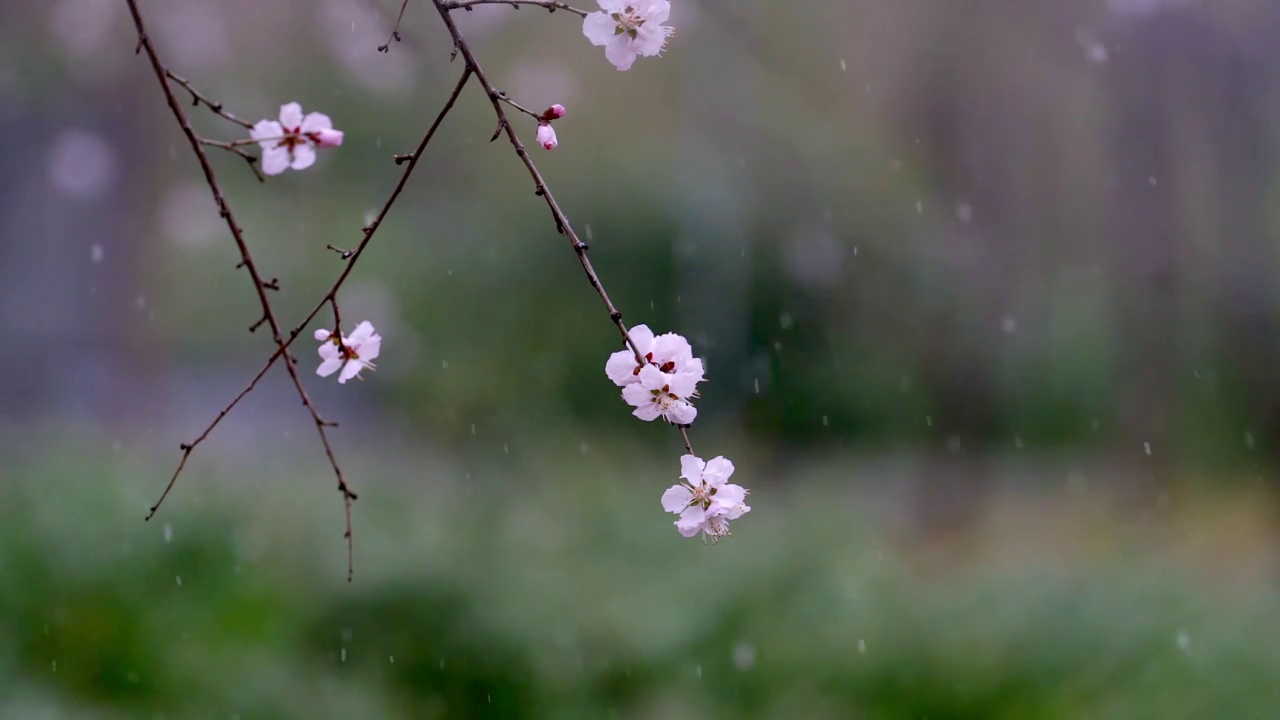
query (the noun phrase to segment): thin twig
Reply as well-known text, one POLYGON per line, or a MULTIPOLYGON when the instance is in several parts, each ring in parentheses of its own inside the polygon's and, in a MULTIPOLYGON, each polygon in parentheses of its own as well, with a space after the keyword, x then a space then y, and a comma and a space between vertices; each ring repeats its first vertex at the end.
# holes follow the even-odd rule
MULTIPOLYGON (((503 108, 503 103, 508 101, 487 78, 465 38, 459 30, 450 13, 452 0, 433 0, 453 40, 455 50, 461 53, 469 69, 473 72, 488 96, 498 122, 499 130, 505 132, 516 154, 524 164, 535 184, 535 194, 541 196, 546 203, 556 224, 557 231, 569 240, 590 284, 596 292, 622 337, 624 342, 631 350, 640 366, 646 365, 647 361, 631 337, 622 315, 613 303, 587 255, 588 245, 580 240, 511 124, 503 108)), ((686 451, 693 454, 686 427, 678 426, 686 451)))
POLYGON ((506 103, 518 111, 528 115, 541 123, 543 119, 542 113, 537 113, 512 100, 505 91, 499 91, 498 95, 500 100, 506 103))
POLYGON ((245 160, 259 182, 265 182, 266 179, 258 167, 258 158, 239 148, 255 141, 251 140, 247 142, 239 141, 226 142, 207 139, 199 136, 198 139, 201 144, 225 150, 240 157, 245 160))
POLYGON ((192 97, 193 105, 203 104, 216 114, 247 129, 252 129, 254 124, 242 119, 223 109, 223 105, 210 99, 198 91, 191 82, 175 74, 169 68, 164 68, 165 77, 183 87, 192 97))
MULTIPOLYGON (((202 145, 181 105, 173 93, 167 79, 171 75, 160 59, 148 36, 136 0, 126 0, 138 34, 138 51, 145 51, 170 108, 188 141, 202 169, 221 216, 226 222, 241 255, 241 264, 250 274, 265 319, 272 331, 273 339, 285 361, 286 368, 302 402, 310 413, 325 451, 338 482, 338 488, 343 498, 347 520, 346 536, 348 547, 348 581, 352 578, 354 561, 353 540, 350 519, 350 504, 358 496, 349 488, 334 454, 325 427, 332 425, 322 418, 302 384, 292 357, 288 353, 263 280, 253 259, 240 227, 236 221, 202 145)), ((181 444, 183 456, 175 473, 159 499, 147 516, 147 520, 153 516, 171 489, 192 451, 209 434, 207 429, 194 442, 181 444)))
POLYGON ((409 0, 403 0, 402 4, 390 34, 386 43, 377 47, 377 51, 385 53, 389 52, 391 42, 400 42, 401 38, 399 32, 399 28, 405 13, 409 0))
POLYGON ((561 2, 552 0, 446 0, 442 2, 437 2, 437 6, 444 10, 451 10, 464 9, 469 11, 476 5, 507 5, 517 9, 522 5, 529 5, 543 8, 553 13, 557 10, 563 10, 585 18, 589 13, 561 2))

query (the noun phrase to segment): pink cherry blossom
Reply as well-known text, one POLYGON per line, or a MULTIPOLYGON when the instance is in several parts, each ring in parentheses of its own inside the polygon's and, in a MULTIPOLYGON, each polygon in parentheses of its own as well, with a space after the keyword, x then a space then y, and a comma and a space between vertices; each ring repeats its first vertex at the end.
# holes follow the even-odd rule
POLYGON ((683 537, 693 537, 700 532, 715 541, 730 534, 728 522, 744 516, 751 508, 744 503, 749 492, 741 486, 726 482, 735 470, 732 462, 721 456, 705 462, 700 458, 687 453, 681 459, 683 482, 667 489, 660 500, 665 511, 679 516, 674 524, 683 537))
POLYGON ((556 133, 550 123, 540 123, 537 132, 537 141, 545 150, 552 150, 558 146, 558 141, 556 133))
POLYGON ((671 3, 667 0, 598 0, 601 11, 589 14, 584 18, 583 33, 595 46, 605 46, 606 58, 622 72, 630 68, 637 56, 655 56, 660 54, 668 37, 673 34, 674 29, 662 24, 669 18, 671 3))
POLYGON ((341 385, 353 377, 358 377, 360 372, 366 368, 372 370, 377 369, 373 362, 380 353, 381 336, 376 333, 373 325, 368 320, 358 324, 350 336, 339 337, 327 329, 317 329, 314 334, 315 339, 321 342, 318 352, 322 360, 316 374, 325 378, 341 368, 338 380, 341 385))
POLYGON ((316 159, 315 147, 335 147, 342 144, 344 132, 333 129, 331 119, 326 115, 315 112, 303 115, 301 106, 294 101, 280 107, 279 121, 264 119, 255 124, 250 133, 251 137, 258 142, 262 150, 261 170, 268 175, 276 175, 289 168, 303 170, 313 165, 316 159))

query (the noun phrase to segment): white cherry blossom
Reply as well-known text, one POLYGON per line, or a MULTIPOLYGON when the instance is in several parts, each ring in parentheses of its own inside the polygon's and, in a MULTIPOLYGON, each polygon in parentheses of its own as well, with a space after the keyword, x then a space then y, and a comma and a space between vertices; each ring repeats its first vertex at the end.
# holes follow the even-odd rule
MULTIPOLYGON (((658 369, 669 374, 692 374, 698 382, 705 380, 702 360, 693 357, 691 345, 683 336, 673 333, 657 336, 644 324, 630 328, 629 335, 636 349, 647 362, 657 365, 658 369)), ((636 359, 630 347, 612 354, 606 364, 606 375, 618 385, 623 386, 639 382, 639 375, 643 367, 636 359)))
POLYGON ((321 342, 318 353, 323 361, 317 369, 317 376, 326 377, 341 369, 338 380, 341 385, 353 377, 358 377, 360 372, 366 368, 372 370, 377 369, 373 362, 380 353, 381 336, 377 334, 372 323, 365 321, 358 324, 350 336, 339 337, 326 329, 317 329, 314 334, 315 339, 321 342))
POLYGON ((304 115, 298 102, 290 102, 280 107, 279 121, 263 119, 254 125, 250 132, 251 137, 258 142, 262 150, 261 169, 266 175, 276 175, 289 168, 303 170, 313 165, 316 159, 315 147, 336 147, 342 144, 344 135, 342 131, 333 129, 331 118, 317 111, 304 115))
POLYGON ((728 522, 744 516, 751 508, 744 503, 749 491, 739 485, 726 482, 734 470, 733 463, 721 455, 706 462, 690 453, 681 457, 682 482, 667 489, 661 499, 663 509, 679 516, 674 524, 683 537, 693 537, 700 533, 714 541, 730 534, 728 522))
POLYGON ((662 24, 669 18, 671 3, 667 0, 598 0, 601 11, 589 14, 584 18, 583 33, 595 46, 604 46, 607 59, 621 71, 627 71, 638 56, 655 56, 660 54, 668 37, 673 34, 674 29, 662 24))
POLYGON ((696 386, 701 377, 692 373, 664 373, 656 365, 650 364, 640 370, 637 383, 625 385, 622 391, 623 398, 635 408, 633 415, 645 421, 651 421, 661 416, 670 423, 689 426, 696 417, 697 411, 690 401, 697 396, 696 386))

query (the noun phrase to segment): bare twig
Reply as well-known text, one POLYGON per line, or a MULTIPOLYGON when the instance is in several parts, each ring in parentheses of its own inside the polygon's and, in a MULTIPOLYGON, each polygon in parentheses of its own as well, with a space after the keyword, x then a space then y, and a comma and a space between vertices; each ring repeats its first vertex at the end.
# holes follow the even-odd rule
POLYGON ((505 91, 499 91, 498 94, 499 99, 518 111, 528 115, 537 121, 541 122, 544 119, 541 113, 537 113, 512 100, 505 91))
POLYGON ((247 129, 252 129, 254 124, 242 119, 223 109, 223 105, 210 99, 198 91, 191 82, 175 74, 169 68, 164 68, 164 76, 183 87, 191 95, 194 106, 203 104, 216 114, 247 129))
POLYGON ((517 9, 522 5, 529 5, 543 8, 553 13, 557 10, 563 10, 585 18, 589 13, 562 2, 551 0, 446 0, 436 5, 444 10, 451 10, 464 9, 469 11, 474 7, 480 5, 507 5, 517 9))
MULTIPOLYGON (((534 182, 536 195, 542 197, 551 213, 558 232, 569 240, 589 282, 598 295, 610 318, 619 331, 625 344, 629 347, 640 365, 646 365, 647 361, 640 352, 623 321, 622 313, 616 308, 599 278, 587 254, 588 245, 581 241, 516 133, 503 108, 503 102, 511 103, 488 79, 466 40, 451 16, 450 11, 455 0, 433 0, 453 40, 455 50, 461 53, 469 69, 473 72, 488 96, 495 114, 500 131, 505 132, 515 152, 526 168, 534 182)), ((687 427, 677 425, 687 453, 693 454, 693 449, 687 433, 687 427)))
POLYGON ((199 136, 198 139, 201 144, 225 150, 240 157, 245 160, 259 182, 265 182, 265 177, 260 170, 258 166, 258 158, 241 149, 241 146, 257 141, 251 140, 247 142, 241 141, 224 142, 207 139, 199 136))
MULTIPOLYGON (((262 277, 253 259, 240 227, 236 221, 198 136, 194 131, 187 116, 168 83, 171 74, 162 62, 148 36, 136 0, 126 0, 138 34, 137 51, 145 51, 168 104, 200 165, 221 216, 225 220, 241 256, 240 263, 250 274, 266 322, 271 329, 277 352, 284 357, 285 365, 301 401, 310 413, 325 451, 338 482, 338 488, 343 498, 347 520, 346 537, 348 545, 348 580, 353 576, 353 542, 350 518, 350 504, 358 496, 349 488, 334 454, 325 429, 329 424, 321 416, 304 388, 292 358, 286 351, 287 345, 284 341, 262 277)), ((180 445, 183 455, 176 470, 158 501, 152 507, 146 519, 153 517, 175 483, 190 454, 207 436, 216 421, 193 441, 180 445)), ((200 102, 209 102, 192 90, 189 84, 184 84, 200 102)))
POLYGON ((409 0, 403 0, 402 4, 390 34, 386 43, 377 47, 377 51, 385 53, 389 52, 391 42, 400 42, 401 38, 399 32, 399 28, 403 19, 409 0))

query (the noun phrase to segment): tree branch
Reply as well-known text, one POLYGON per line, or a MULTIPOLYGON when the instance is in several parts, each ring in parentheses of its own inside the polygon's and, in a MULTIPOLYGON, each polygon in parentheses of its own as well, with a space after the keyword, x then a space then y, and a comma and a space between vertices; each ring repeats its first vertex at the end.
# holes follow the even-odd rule
MULTIPOLYGON (((497 120, 499 132, 505 132, 515 152, 528 171, 535 185, 535 194, 543 198, 555 222, 557 231, 568 239, 592 287, 596 292, 614 324, 619 331, 624 342, 632 351, 640 365, 646 365, 647 361, 640 352, 623 321, 623 316, 613 303, 587 255, 588 245, 581 241, 514 129, 503 107, 503 103, 510 101, 488 79, 465 38, 458 28, 450 13, 456 0, 433 0, 453 40, 455 51, 461 53, 468 67, 474 74, 489 98, 497 120)), ((685 426, 677 426, 687 451, 694 454, 685 426)), ((476 4, 481 0, 468 0, 476 4)))
MULTIPOLYGON (((240 266, 244 267, 251 277, 264 317, 272 332, 272 336, 301 401, 311 415, 324 449, 338 482, 338 488, 343 498, 347 520, 346 537, 348 545, 348 580, 353 576, 353 542, 350 518, 350 504, 358 497, 349 487, 334 454, 325 429, 328 424, 320 415, 302 383, 293 360, 285 350, 287 346, 281 335, 280 328, 266 290, 267 286, 258 270, 242 232, 226 200, 220 184, 204 150, 199 137, 194 131, 186 114, 169 85, 168 80, 172 75, 161 61, 148 35, 136 0, 126 0, 138 34, 137 52, 145 51, 168 104, 200 165, 221 217, 225 220, 241 256, 240 266)), ((208 435, 208 429, 191 442, 182 444, 183 457, 161 496, 147 515, 148 520, 153 516, 172 488, 191 453, 208 435)), ((205 102, 219 114, 223 113, 184 81, 174 80, 191 91, 197 102, 205 102)))
POLYGON ((589 12, 570 6, 563 2, 552 0, 446 0, 437 3, 437 7, 449 11, 460 9, 470 11, 474 6, 483 5, 508 5, 517 10, 522 5, 529 5, 543 8, 553 13, 557 10, 563 10, 585 18, 589 12))

